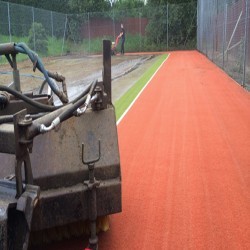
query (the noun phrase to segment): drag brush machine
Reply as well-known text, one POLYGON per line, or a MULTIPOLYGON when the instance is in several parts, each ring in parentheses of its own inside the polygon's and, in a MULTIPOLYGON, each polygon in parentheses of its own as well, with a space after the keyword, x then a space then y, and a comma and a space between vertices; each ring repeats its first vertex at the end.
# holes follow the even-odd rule
POLYGON ((40 242, 38 238, 44 237, 45 241, 51 241, 64 238, 65 234, 80 236, 86 229, 89 233, 89 242, 86 249, 98 249, 98 243, 97 230, 107 230, 108 224, 107 216, 121 211, 121 173, 115 113, 111 100, 111 42, 106 40, 103 43, 103 69, 102 80, 95 80, 84 88, 75 99, 69 101, 65 78, 61 75, 46 70, 40 58, 23 43, 9 43, 0 45, 0 55, 6 57, 12 69, 13 81, 10 85, 1 81, 0 90, 0 250, 14 250, 29 249, 40 242), (43 74, 44 80, 38 93, 32 92, 23 92, 16 57, 21 53, 26 54, 32 62, 33 70, 38 69, 43 74), (61 101, 61 105, 55 105, 55 98, 61 101), (48 88, 48 93, 42 93, 48 88))

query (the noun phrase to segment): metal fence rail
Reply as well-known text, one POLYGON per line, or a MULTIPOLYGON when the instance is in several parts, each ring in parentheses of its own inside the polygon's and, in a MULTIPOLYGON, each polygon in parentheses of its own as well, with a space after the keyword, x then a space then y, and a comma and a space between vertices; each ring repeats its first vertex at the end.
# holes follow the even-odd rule
POLYGON ((142 8, 118 11, 113 9, 108 12, 95 12, 71 15, 15 4, 0 1, 0 43, 7 42, 18 42, 21 40, 27 43, 31 49, 38 51, 38 53, 41 48, 42 55, 63 55, 67 53, 78 53, 89 54, 98 53, 102 51, 101 43, 101 39, 110 39, 114 42, 120 31, 120 26, 122 22, 127 34, 125 48, 125 52, 136 51, 154 51, 178 49, 196 49, 196 4, 192 3, 184 4, 170 4, 156 8, 150 8, 146 6, 142 8), (44 39, 48 50, 42 50, 44 39))
POLYGON ((250 90, 250 31, 249 33, 250 25, 250 0, 198 0, 197 23, 197 48, 215 63, 223 69, 240 84, 250 90))

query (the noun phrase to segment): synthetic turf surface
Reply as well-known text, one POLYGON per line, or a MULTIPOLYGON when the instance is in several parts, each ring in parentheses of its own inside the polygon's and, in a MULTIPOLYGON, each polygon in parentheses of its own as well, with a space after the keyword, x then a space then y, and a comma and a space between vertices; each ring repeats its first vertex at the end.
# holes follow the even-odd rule
MULTIPOLYGON (((111 216, 110 231, 99 235, 99 250, 158 249, 250 249, 250 94, 243 89, 218 68, 197 51, 189 52, 172 52, 169 57, 118 126, 118 130, 122 173, 122 189, 123 213, 111 216)), ((70 241, 67 249, 82 249, 83 244, 78 241, 70 241)))
POLYGON ((123 213, 111 217, 111 230, 100 238, 100 249, 234 249, 250 249, 250 117, 250 95, 202 55, 197 52, 173 52, 164 64, 137 101, 118 126, 122 172, 123 202, 123 213))

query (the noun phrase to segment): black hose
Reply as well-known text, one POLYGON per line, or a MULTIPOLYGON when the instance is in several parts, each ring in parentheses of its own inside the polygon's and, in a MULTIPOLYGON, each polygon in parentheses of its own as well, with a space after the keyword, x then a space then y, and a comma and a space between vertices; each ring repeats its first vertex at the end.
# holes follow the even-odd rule
POLYGON ((8 100, 7 96, 0 94, 0 110, 2 105, 3 106, 7 105, 8 101, 8 100))
MULTIPOLYGON (((5 91, 11 94, 29 104, 40 109, 41 109, 46 112, 49 111, 53 111, 63 106, 51 106, 40 103, 30 98, 15 90, 6 86, 0 85, 0 91, 5 91)), ((82 99, 90 90, 93 85, 93 83, 96 85, 97 80, 90 85, 77 97, 73 100, 70 102, 74 104, 75 103, 82 99)), ((83 101, 83 104, 86 99, 86 97, 83 101)))
MULTIPOLYGON (((87 96, 86 94, 84 97, 78 100, 74 103, 73 104, 73 105, 68 108, 70 109, 68 109, 61 114, 59 116, 60 122, 64 121, 65 120, 72 116, 75 111, 81 106, 85 103, 87 96)), ((93 92, 97 83, 97 80, 95 80, 91 85, 90 89, 89 90, 88 94, 92 95, 93 92)))
POLYGON ((46 83, 46 80, 44 80, 40 88, 39 93, 40 94, 42 94, 43 89, 46 83))
POLYGON ((1 85, 0 86, 0 91, 5 91, 15 96, 30 104, 31 105, 43 110, 44 111, 53 111, 63 106, 51 106, 40 103, 30 98, 15 90, 5 86, 1 85))
POLYGON ((83 97, 88 93, 91 87, 92 83, 81 93, 81 94, 72 101, 72 103, 75 103, 83 97))
POLYGON ((13 122, 13 116, 11 115, 7 115, 3 116, 0 116, 0 124, 13 122))

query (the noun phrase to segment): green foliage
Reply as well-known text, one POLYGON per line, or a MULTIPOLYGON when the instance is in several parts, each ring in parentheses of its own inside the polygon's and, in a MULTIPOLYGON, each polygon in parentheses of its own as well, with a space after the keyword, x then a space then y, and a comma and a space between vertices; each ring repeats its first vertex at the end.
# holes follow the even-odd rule
MULTIPOLYGON (((55 56, 60 55, 62 54, 62 50, 63 40, 61 39, 57 39, 54 37, 48 37, 48 51, 46 54, 46 56, 55 56)), ((27 44, 28 44, 28 37, 22 37, 12 36, 12 41, 16 43, 23 42, 27 44)), ((19 53, 17 57, 17 62, 22 61, 28 59, 28 56, 24 54, 20 53, 19 53)), ((9 41, 9 36, 5 36, 1 35, 1 43, 8 43, 9 41)), ((7 59, 5 57, 1 57, 0 60, 0 64, 4 64, 8 63, 7 59)), ((64 54, 69 50, 68 44, 64 44, 64 50, 63 48, 64 54)), ((41 54, 41 56, 45 56, 45 54, 41 54)), ((32 48, 33 48, 33 46, 29 47, 32 48)))
POLYGON ((70 12, 69 5, 69 0, 38 0, 40 1, 34 0, 2 0, 2 1, 19 4, 23 5, 32 6, 36 8, 41 8, 43 9, 55 11, 63 13, 68 13, 70 12))
POLYGON ((192 41, 196 40, 196 25, 195 27, 196 19, 196 7, 195 3, 191 3, 187 4, 171 4, 163 6, 156 8, 151 8, 149 19, 149 23, 146 29, 149 44, 155 44, 158 46, 165 45, 165 48, 168 44, 168 48, 174 49, 184 47, 192 41))
POLYGON ((69 0, 69 6, 71 10, 71 13, 79 13, 96 12, 101 12, 109 10, 110 6, 109 2, 105 0, 69 0))
POLYGON ((84 23, 88 21, 88 17, 87 16, 83 14, 84 15, 69 15, 68 17, 68 21, 67 38, 68 40, 73 42, 75 43, 79 43, 82 41, 81 32, 81 28, 84 24, 84 23))
POLYGON ((119 0, 115 1, 112 7, 114 7, 112 8, 119 11, 131 9, 144 7, 144 5, 143 1, 139 0, 125 0, 127 1, 122 0, 119 0))
POLYGON ((48 50, 48 40, 46 32, 42 24, 40 23, 33 23, 29 31, 28 45, 31 49, 32 47, 34 51, 39 52, 43 54, 47 54, 48 50))
MULTIPOLYGON (((113 41, 114 38, 110 36, 102 36, 104 37, 100 37, 89 40, 88 38, 84 39, 79 43, 77 44, 69 40, 68 41, 67 45, 70 50, 71 53, 79 53, 98 54, 102 53, 102 41, 103 39, 107 39, 113 41)), ((155 45, 152 45, 148 44, 148 40, 144 37, 137 34, 135 35, 128 34, 126 35, 125 48, 125 53, 129 52, 148 51, 155 51, 164 50, 164 48, 160 48, 155 45)), ((117 46, 117 51, 119 52, 120 51, 121 41, 117 46)))
POLYGON ((191 2, 196 4, 197 2, 197 0, 148 0, 147 3, 148 6, 154 6, 156 7, 160 5, 175 4, 187 3, 191 3, 191 2))
POLYGON ((62 39, 57 39, 54 37, 49 37, 48 40, 48 49, 47 56, 56 56, 60 55, 65 54, 66 51, 66 54, 69 50, 68 44, 66 43, 65 42, 63 47, 63 39, 61 38, 62 39), (63 52, 62 50, 63 48, 63 52))

